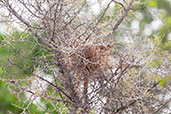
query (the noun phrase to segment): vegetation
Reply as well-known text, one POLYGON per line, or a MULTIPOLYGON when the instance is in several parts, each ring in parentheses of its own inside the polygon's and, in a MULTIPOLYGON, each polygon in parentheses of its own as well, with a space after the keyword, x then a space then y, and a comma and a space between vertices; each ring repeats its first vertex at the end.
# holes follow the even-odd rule
POLYGON ((6 32, 0 32, 0 113, 5 114, 9 113, 20 114, 46 114, 99 114, 103 113, 108 114, 158 114, 171 113, 170 103, 171 101, 171 27, 171 2, 167 0, 106 0, 108 1, 98 0, 95 4, 91 4, 91 1, 83 0, 31 0, 18 0, 14 1, 10 0, 0 0, 0 7, 2 11, 0 20, 0 24, 6 24, 6 32), (94 13, 92 7, 95 5, 99 5, 99 13, 94 13))

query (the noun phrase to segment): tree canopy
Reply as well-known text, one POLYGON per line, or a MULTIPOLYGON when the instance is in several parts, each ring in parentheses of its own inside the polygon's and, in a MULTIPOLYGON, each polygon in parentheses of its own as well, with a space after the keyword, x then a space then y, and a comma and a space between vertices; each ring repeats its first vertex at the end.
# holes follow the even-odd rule
POLYGON ((0 32, 0 94, 0 101, 0 113, 19 113, 23 114, 42 113, 56 114, 60 113, 65 114, 126 114, 159 114, 171 112, 171 49, 171 2, 168 0, 105 0, 97 0, 95 5, 89 0, 14 0, 0 0, 0 8, 1 13, 0 24, 5 26, 5 32, 0 32), (92 11, 98 7, 98 12, 92 11))

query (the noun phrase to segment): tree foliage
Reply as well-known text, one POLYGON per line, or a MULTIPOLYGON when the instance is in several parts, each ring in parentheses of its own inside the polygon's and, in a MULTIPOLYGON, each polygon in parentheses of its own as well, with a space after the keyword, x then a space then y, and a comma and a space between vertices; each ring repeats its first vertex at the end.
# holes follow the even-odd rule
POLYGON ((12 112, 13 113, 50 113, 54 114, 59 113, 84 114, 98 114, 102 113, 111 114, 123 113, 142 114, 169 113, 171 112, 169 105, 171 98, 170 84, 171 76, 170 70, 171 68, 171 61, 170 51, 171 45, 169 37, 171 28, 170 17, 171 13, 169 1, 165 0, 110 0, 104 4, 102 0, 98 0, 100 13, 96 14, 92 12, 92 8, 88 0, 83 0, 38 0, 16 0, 15 2, 11 0, 0 0, 0 7, 7 12, 2 15, 1 23, 6 23, 8 25, 9 33, 0 33, 0 79, 3 83, 1 83, 3 93, 15 95, 9 98, 13 99, 6 100, 5 96, 0 97, 5 100, 0 105, 2 113, 12 112), (162 23, 156 28, 152 27, 158 22, 162 23), (10 92, 4 89, 4 82, 10 92), (132 26, 138 26, 136 31, 132 26), (7 103, 8 108, 4 107, 7 103))

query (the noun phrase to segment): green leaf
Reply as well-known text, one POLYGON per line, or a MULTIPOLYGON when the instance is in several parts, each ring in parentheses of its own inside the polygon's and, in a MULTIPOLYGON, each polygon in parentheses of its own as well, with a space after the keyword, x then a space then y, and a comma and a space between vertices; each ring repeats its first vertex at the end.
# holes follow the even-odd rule
POLYGON ((164 59, 162 58, 157 58, 159 59, 154 59, 154 60, 150 62, 151 67, 158 67, 163 63, 164 59))
POLYGON ((171 49, 171 41, 167 41, 166 43, 162 44, 160 44, 160 48, 164 50, 170 51, 171 49))
POLYGON ((159 81, 159 85, 162 87, 164 87, 166 82, 166 79, 162 79, 159 81))
POLYGON ((170 16, 166 18, 168 24, 171 25, 171 16, 170 16))
POLYGON ((0 32, 0 39, 3 40, 4 39, 2 34, 0 32))
POLYGON ((3 36, 0 32, 0 44, 2 44, 2 40, 4 40, 3 36))
POLYGON ((0 66, 0 74, 4 73, 3 72, 2 68, 0 66))
POLYGON ((155 0, 151 0, 151 2, 149 2, 149 6, 152 7, 156 7, 157 5, 157 1, 155 0))
POLYGON ((168 25, 163 25, 160 30, 159 33, 160 38, 161 36, 162 42, 163 43, 164 43, 168 40, 167 37, 168 32, 169 28, 168 25))

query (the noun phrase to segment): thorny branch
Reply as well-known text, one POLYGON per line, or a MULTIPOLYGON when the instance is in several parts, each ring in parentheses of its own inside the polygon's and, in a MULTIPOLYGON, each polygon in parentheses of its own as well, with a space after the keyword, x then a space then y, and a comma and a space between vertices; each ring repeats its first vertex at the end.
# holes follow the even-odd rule
MULTIPOLYGON (((141 113, 146 111, 143 107, 148 108, 147 114, 159 112, 170 100, 164 103, 154 111, 154 104, 161 101, 153 95, 158 95, 159 87, 158 89, 159 82, 155 82, 147 79, 145 77, 144 71, 148 71, 148 67, 144 65, 144 57, 136 57, 136 51, 134 52, 135 56, 130 54, 130 50, 123 46, 123 50, 115 50, 115 45, 109 45, 111 41, 109 39, 122 23, 128 15, 135 0, 123 0, 124 3, 114 0, 110 0, 109 2, 99 15, 91 18, 90 20, 83 16, 88 7, 87 0, 80 1, 70 0, 64 0, 66 1, 58 0, 54 1, 48 0, 35 0, 31 1, 27 0, 15 0, 23 7, 18 11, 17 7, 13 4, 11 0, 0 0, 10 13, 10 14, 19 20, 26 28, 22 34, 16 37, 22 38, 23 33, 28 33, 32 36, 35 36, 34 41, 25 39, 20 40, 3 40, 6 44, 0 46, 0 47, 7 47, 7 45, 19 44, 33 44, 38 47, 47 51, 49 54, 41 50, 41 54, 38 52, 31 55, 26 54, 26 58, 30 57, 34 67, 40 67, 42 72, 48 72, 43 74, 36 74, 27 67, 27 62, 25 59, 23 64, 16 62, 12 57, 8 56, 7 63, 1 65, 7 66, 7 69, 3 68, 4 73, 11 79, 6 79, 0 78, 0 80, 8 82, 11 91, 17 94, 24 92, 28 92, 33 96, 37 95, 34 90, 22 87, 22 82, 27 82, 30 87, 36 79, 32 79, 29 77, 25 80, 17 79, 16 75, 26 71, 31 75, 44 83, 47 83, 48 87, 52 88, 53 94, 42 93, 38 96, 45 99, 51 99, 51 101, 56 101, 65 104, 71 114, 75 114, 79 112, 83 114, 87 114, 96 109, 95 113, 104 113, 108 114, 119 113, 141 113), (106 23, 114 26, 108 30, 111 31, 105 34, 100 31, 102 30, 107 30, 102 25, 101 21, 110 8, 111 3, 119 4, 122 9, 121 17, 114 23, 106 23), (12 68, 13 67, 21 70, 16 73, 10 72, 8 68, 12 68), (48 76, 53 75, 52 80, 54 81, 49 81, 44 77, 44 75, 48 76), (18 88, 17 92, 12 87, 18 88), (26 16, 25 17, 25 13, 30 15, 26 16)), ((29 51, 37 52, 38 48, 33 48, 29 51)), ((24 55, 17 55, 18 58, 24 59, 24 55)), ((112 44, 117 44, 113 39, 112 40, 112 44)), ((40 86, 43 91, 46 88, 40 86)), ((24 52, 26 47, 19 53, 24 52)), ((34 72, 38 69, 34 68, 34 72)), ((36 86, 39 87, 38 83, 36 86)))

